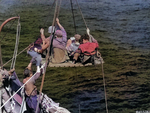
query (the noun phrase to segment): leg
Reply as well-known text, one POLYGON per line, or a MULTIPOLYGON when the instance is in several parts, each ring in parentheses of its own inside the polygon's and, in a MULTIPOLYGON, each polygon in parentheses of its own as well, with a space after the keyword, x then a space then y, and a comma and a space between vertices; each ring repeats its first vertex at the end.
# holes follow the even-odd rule
POLYGON ((75 53, 73 59, 73 63, 75 64, 78 59, 78 57, 81 55, 79 53, 75 53))
POLYGON ((75 53, 73 59, 77 61, 77 60, 80 55, 79 53, 75 53))
POLYGON ((28 53, 32 58, 29 64, 28 65, 28 69, 31 69, 32 63, 34 61, 36 61, 37 71, 38 72, 40 72, 40 67, 39 67, 41 63, 42 57, 41 59, 41 54, 38 53, 34 51, 29 51, 28 53))

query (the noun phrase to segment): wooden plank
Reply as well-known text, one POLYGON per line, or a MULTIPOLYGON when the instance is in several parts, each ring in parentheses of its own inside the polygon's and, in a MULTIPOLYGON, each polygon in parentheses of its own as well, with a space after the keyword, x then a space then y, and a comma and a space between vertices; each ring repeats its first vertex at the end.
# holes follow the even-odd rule
MULTIPOLYGON (((58 63, 60 64, 56 63, 52 63, 50 62, 48 66, 49 67, 78 67, 87 66, 91 66, 92 64, 93 63, 88 63, 84 65, 82 63, 78 63, 74 64, 70 61, 69 62, 63 63, 58 63)), ((44 57, 42 60, 42 64, 43 63, 46 61, 44 57)), ((103 59, 102 58, 102 63, 104 63, 103 59)), ((100 65, 102 64, 97 64, 100 65)))
POLYGON ((73 63, 68 62, 66 63, 57 64, 49 63, 48 67, 75 67, 88 66, 93 64, 91 63, 87 63, 89 64, 84 65, 80 63, 73 64, 73 63))

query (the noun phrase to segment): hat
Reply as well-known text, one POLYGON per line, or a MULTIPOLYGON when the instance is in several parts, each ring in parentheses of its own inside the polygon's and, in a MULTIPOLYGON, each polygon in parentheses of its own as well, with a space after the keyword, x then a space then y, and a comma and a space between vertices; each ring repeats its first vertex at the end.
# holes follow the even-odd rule
POLYGON ((53 33, 55 30, 55 26, 50 26, 48 29, 48 33, 53 33))
POLYGON ((62 33, 63 34, 61 30, 56 30, 55 35, 59 37, 62 37, 62 33))
POLYGON ((79 41, 81 37, 81 35, 77 34, 74 36, 76 41, 79 41))

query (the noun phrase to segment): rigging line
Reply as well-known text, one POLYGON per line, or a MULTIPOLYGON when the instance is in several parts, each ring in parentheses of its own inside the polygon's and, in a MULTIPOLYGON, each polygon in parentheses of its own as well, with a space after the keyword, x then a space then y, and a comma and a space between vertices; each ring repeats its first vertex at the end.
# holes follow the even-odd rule
MULTIPOLYGON (((59 3, 59 6, 58 6, 58 3, 57 2, 55 7, 54 18, 53 18, 53 23, 52 23, 52 26, 55 26, 56 23, 56 19, 58 17, 58 13, 60 9, 60 3, 59 3), (59 8, 58 7, 59 7, 59 8)), ((52 48, 53 48, 53 39, 54 39, 54 33, 49 36, 52 37, 51 41, 49 40, 51 43, 48 49, 48 54, 47 54, 47 58, 52 55, 52 48), (49 53, 51 53, 49 54, 49 53)), ((53 31, 54 27, 52 27, 52 30, 51 31, 53 31)))
MULTIPOLYGON (((9 27, 6 32, 5 34, 0 41, 0 44, 4 38, 5 38, 8 33, 8 29, 10 29, 13 24, 14 24, 15 20, 13 20, 13 21, 9 27)), ((1 63, 0 61, 1 65, 1 68, 3 68, 3 66, 2 56, 1 51, 2 53, 1 48, 1 44, 0 47, 0 55, 1 53, 0 57, 1 63)), ((1 29, 2 29, 2 28, 1 27, 1 29)))
POLYGON ((16 39, 16 43, 15 47, 14 52, 12 63, 10 69, 13 69, 15 66, 16 59, 17 55, 19 42, 20 36, 21 25, 20 24, 20 18, 19 16, 17 28, 16 39))
POLYGON ((107 113, 108 113, 108 110, 107 99, 106 89, 105 84, 106 84, 105 81, 104 71, 103 67, 103 63, 101 63, 102 65, 102 69, 103 81, 104 86, 105 98, 106 110, 107 113))
MULTIPOLYGON (((36 112, 35 113, 39 112, 38 111, 38 108, 40 100, 40 98, 42 91, 45 77, 46 70, 49 56, 50 46, 48 49, 48 52, 46 56, 46 66, 45 71, 42 77, 41 85, 39 94, 38 101, 36 108, 36 112)), ((57 12, 56 14, 57 11, 56 11, 58 8, 57 9, 58 5, 58 0, 56 3, 55 13, 54 13, 53 26, 55 24, 56 20, 56 16, 57 12)), ((60 0, 60 1, 61 1, 62 0, 60 0)), ((59 5, 60 5, 60 4, 59 3, 59 5)), ((58 16, 58 15, 57 14, 57 16, 58 16)), ((49 41, 50 41, 50 40, 49 39, 49 41)))
MULTIPOLYGON (((10 70, 14 68, 15 67, 16 57, 18 49, 19 42, 20 34, 20 18, 19 16, 18 22, 16 36, 16 42, 14 52, 13 59, 11 65, 10 70)), ((12 92, 10 91, 8 91, 10 96, 12 95, 12 92)), ((9 82, 10 80, 10 75, 9 77, 9 82)), ((14 101, 13 97, 12 100, 13 101, 14 101)), ((10 84, 9 87, 10 89, 10 84)), ((18 77, 17 76, 17 78, 18 78, 18 77)))
POLYGON ((75 34, 77 34, 76 29, 75 16, 74 15, 73 4, 72 0, 70 0, 71 4, 72 13, 74 24, 75 34))
POLYGON ((14 96, 27 84, 37 73, 36 73, 22 85, 10 98, 1 106, 0 105, 0 109, 2 109, 14 96))
MULTIPOLYGON (((19 55, 26 50, 32 45, 30 44, 29 46, 24 49, 18 54, 17 53, 17 57, 19 55)), ((11 59, 4 64, 3 66, 7 65, 10 61, 12 61, 13 58, 11 59)))
MULTIPOLYGON (((57 0, 54 0, 54 1, 51 8, 52 9, 56 1, 57 0)), ((46 20, 45 19, 44 25, 45 25, 48 19, 48 16, 46 20)))
MULTIPOLYGON (((12 17, 8 19, 3 22, 0 27, 0 33, 2 29, 5 24, 6 24, 10 21, 14 19, 18 19, 20 17, 12 17)), ((2 58, 2 54, 0 53, 0 66, 4 65, 3 64, 2 58)), ((0 45, 0 52, 3 52, 1 50, 1 43, 0 45)), ((0 40, 0 42, 1 42, 1 41, 0 40)))
POLYGON ((56 16, 58 19, 59 15, 61 3, 61 0, 59 0, 58 6, 57 9, 57 16, 56 16))
POLYGON ((81 14, 86 27, 86 30, 88 28, 85 20, 80 7, 77 0, 76 1, 76 2, 80 11, 81 14))
MULTIPOLYGON (((80 113, 81 109, 80 110, 81 105, 80 98, 78 101, 79 107, 78 111, 79 109, 79 113, 80 113)), ((75 66, 74 69, 75 67, 76 78, 78 75, 78 74, 77 71, 78 73, 77 68, 79 68, 75 66)), ((79 87, 78 83, 77 84, 78 88, 79 87)), ((78 80, 80 79, 77 79, 77 83, 78 81, 79 82, 78 80)))

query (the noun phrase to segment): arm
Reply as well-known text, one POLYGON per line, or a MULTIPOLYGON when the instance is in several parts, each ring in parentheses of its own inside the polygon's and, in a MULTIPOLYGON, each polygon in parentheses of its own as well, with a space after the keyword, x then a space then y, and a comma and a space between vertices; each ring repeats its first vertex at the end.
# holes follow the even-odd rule
POLYGON ((81 54, 82 52, 81 47, 80 49, 80 45, 77 50, 74 52, 77 53, 81 54))
POLYGON ((42 27, 40 30, 42 41, 45 41, 46 37, 45 39, 44 30, 42 27))
POLYGON ((37 72, 33 75, 33 79, 36 80, 40 77, 41 74, 37 72))
POLYGON ((37 51, 40 53, 41 53, 46 49, 49 47, 50 43, 49 38, 45 38, 44 31, 43 27, 42 29, 41 27, 40 34, 41 32, 41 37, 43 42, 42 46, 42 50, 37 51))
POLYGON ((95 38, 91 35, 89 35, 90 38, 92 42, 97 43, 98 43, 96 39, 93 39, 95 38))
POLYGON ((62 36, 63 41, 67 42, 67 34, 65 30, 61 24, 60 23, 58 18, 56 18, 56 22, 58 26, 61 30, 63 34, 63 38, 62 36))
POLYGON ((87 34, 89 35, 90 41, 91 42, 98 43, 97 40, 93 39, 95 38, 90 34, 90 31, 88 27, 87 29, 87 34))
POLYGON ((50 46, 50 38, 48 38, 44 41, 46 42, 42 44, 42 51, 44 51, 46 49, 50 46))
POLYGON ((67 48, 71 45, 72 41, 71 39, 68 39, 66 47, 67 47, 67 48))

